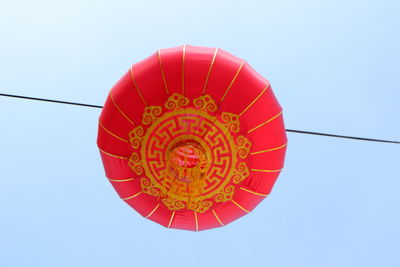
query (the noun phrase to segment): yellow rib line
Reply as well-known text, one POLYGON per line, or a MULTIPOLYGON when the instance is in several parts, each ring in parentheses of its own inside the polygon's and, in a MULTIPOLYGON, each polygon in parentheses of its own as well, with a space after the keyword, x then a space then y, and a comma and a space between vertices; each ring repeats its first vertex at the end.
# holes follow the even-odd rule
POLYGON ((282 170, 282 169, 273 170, 269 170, 257 169, 250 169, 251 171, 262 172, 278 172, 282 170))
POLYGON ((185 83, 184 77, 185 71, 184 73, 185 62, 186 46, 187 45, 183 45, 182 54, 183 52, 182 61, 182 89, 184 97, 185 95, 185 86, 184 82, 185 83))
POLYGON ((100 152, 112 157, 123 159, 128 159, 128 157, 120 156, 109 153, 99 148, 100 152))
POLYGON ((175 210, 174 213, 173 211, 168 225, 167 228, 170 228, 171 225, 175 214, 175 210))
POLYGON ((272 121, 278 117, 282 114, 282 111, 280 112, 276 115, 266 121, 255 127, 247 132, 248 133, 250 133, 259 128, 272 121))
POLYGON ((135 125, 135 123, 124 113, 116 103, 111 93, 111 91, 109 95, 109 96, 112 101, 112 102, 117 109, 120 113, 124 117, 133 125, 135 125))
POLYGON ((203 95, 205 95, 207 88, 209 79, 214 63, 219 49, 217 48, 216 48, 213 56, 212 61, 207 74, 205 83, 203 89, 203 95))
POLYGON ((196 231, 198 231, 198 221, 197 214, 194 210, 195 221, 196 231))
POLYGON ((244 208, 236 202, 233 200, 231 200, 232 202, 233 203, 241 209, 246 212, 249 213, 250 211, 244 208))
POLYGON ((264 194, 255 192, 245 188, 241 187, 240 188, 241 190, 251 193, 255 195, 262 196, 268 196, 268 194, 264 194))
POLYGON ((133 69, 133 66, 131 66, 130 71, 132 80, 137 91, 140 97, 146 106, 148 106, 148 104, 141 91, 138 86, 136 81, 134 77, 133 71, 132 67, 133 69))
POLYGON ((161 204, 157 204, 156 207, 144 218, 149 218, 158 208, 160 205, 161 204))
POLYGON ((278 147, 273 148, 265 150, 253 152, 250 153, 250 155, 254 155, 263 153, 273 151, 278 150, 288 145, 286 144, 288 143, 285 144, 278 147))
POLYGON ((225 226, 224 225, 216 213, 214 209, 212 211, 217 220, 220 224, 221 226, 225 226))
POLYGON ((126 198, 122 198, 122 200, 128 200, 136 197, 142 193, 141 191, 131 196, 126 198))
POLYGON ((230 90, 232 86, 236 80, 236 79, 239 74, 239 73, 241 70, 245 62, 244 60, 239 67, 233 79, 229 85, 227 89, 222 97, 220 102, 223 102, 226 96, 230 90))
POLYGON ((269 83, 256 98, 239 114, 239 117, 243 115, 251 106, 255 104, 258 100, 266 91, 270 86, 269 83))
POLYGON ((108 133, 114 137, 124 142, 128 143, 128 141, 120 137, 113 133, 109 130, 105 128, 103 124, 100 122, 99 123, 99 124, 101 127, 102 128, 108 133))
POLYGON ((109 181, 116 182, 122 182, 131 181, 135 179, 136 178, 121 179, 117 180, 119 179, 112 179, 108 178, 109 181))
POLYGON ((160 69, 162 76, 164 84, 165 89, 168 96, 170 94, 168 88, 166 81, 165 75, 164 72, 162 65, 161 59, 160 50, 157 51, 158 56, 158 60, 160 68, 160 69))

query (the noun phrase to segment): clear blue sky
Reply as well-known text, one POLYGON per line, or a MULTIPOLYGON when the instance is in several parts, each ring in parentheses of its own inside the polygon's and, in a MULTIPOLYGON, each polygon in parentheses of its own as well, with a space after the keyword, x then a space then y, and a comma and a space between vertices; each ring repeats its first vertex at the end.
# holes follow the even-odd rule
MULTIPOLYGON (((291 267, 400 266, 400 163, 400 146, 294 134, 288 133, 289 142, 286 165, 271 195, 250 214, 223 228, 197 233, 166 229, 141 217, 118 198, 105 176, 96 144, 97 122, 100 110, 46 103, 0 98, 0 171, 0 266, 52 266, 252 266, 291 267)), ((246 60, 270 81, 283 108, 287 128, 388 139, 400 139, 400 51, 399 1, 311 0, 287 1, 88 1, 40 1, 2 1, 0 9, 0 92, 89 103, 102 105, 110 88, 131 64, 162 48, 186 44, 220 47, 246 60)))

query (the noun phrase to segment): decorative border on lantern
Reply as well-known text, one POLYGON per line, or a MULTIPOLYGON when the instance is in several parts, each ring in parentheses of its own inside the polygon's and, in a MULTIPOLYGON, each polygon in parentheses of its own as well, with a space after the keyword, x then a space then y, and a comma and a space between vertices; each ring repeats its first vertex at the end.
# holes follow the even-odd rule
POLYGON ((142 125, 137 126, 129 133, 130 143, 134 151, 129 159, 129 167, 138 175, 145 175, 140 181, 142 192, 159 198, 171 211, 186 209, 201 213, 207 211, 214 203, 232 201, 235 190, 235 184, 238 184, 249 176, 249 169, 245 161, 250 152, 251 143, 244 135, 239 135, 240 127, 239 116, 225 111, 216 116, 217 106, 211 96, 206 95, 196 98, 191 102, 186 96, 175 93, 168 98, 163 107, 159 106, 146 106, 142 118, 142 125), (204 149, 209 160, 204 168, 204 176, 201 182, 196 184, 180 182, 170 176, 166 170, 167 151, 171 145, 185 139, 191 139, 199 143, 204 149), (175 183, 173 191, 170 183, 175 183), (214 143, 218 141, 218 147, 214 143))

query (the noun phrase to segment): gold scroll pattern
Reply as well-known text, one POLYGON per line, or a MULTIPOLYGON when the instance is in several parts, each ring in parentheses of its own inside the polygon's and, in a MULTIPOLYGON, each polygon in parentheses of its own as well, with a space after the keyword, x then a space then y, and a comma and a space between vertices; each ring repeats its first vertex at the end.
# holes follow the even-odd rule
POLYGON ((140 184, 143 192, 160 198, 165 205, 171 210, 187 209, 202 213, 206 211, 216 203, 232 200, 235 192, 234 184, 238 184, 249 176, 249 170, 245 161, 250 151, 251 143, 246 137, 237 134, 240 129, 239 117, 235 114, 224 112, 218 116, 210 114, 217 111, 217 106, 211 96, 206 95, 190 100, 181 94, 175 93, 166 100, 164 107, 156 106, 145 107, 142 122, 144 126, 140 125, 134 128, 129 134, 131 146, 135 149, 129 160, 129 165, 136 174, 146 176, 141 179, 140 184), (168 152, 173 146, 183 140, 192 140, 200 144, 206 152, 207 160, 204 169, 205 174, 202 179, 192 183, 178 181, 167 172, 168 152))

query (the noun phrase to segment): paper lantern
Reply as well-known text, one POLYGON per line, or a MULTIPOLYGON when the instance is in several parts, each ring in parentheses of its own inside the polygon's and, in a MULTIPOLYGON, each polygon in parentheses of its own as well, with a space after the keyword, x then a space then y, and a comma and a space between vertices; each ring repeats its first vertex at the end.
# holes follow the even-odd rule
POLYGON ((270 192, 283 166, 287 142, 281 108, 273 93, 269 82, 254 70, 244 61, 220 49, 191 46, 182 46, 177 48, 164 49, 133 65, 130 69, 111 90, 101 114, 99 122, 98 143, 107 177, 121 198, 141 215, 166 227, 197 231, 223 226, 253 210, 270 192))

